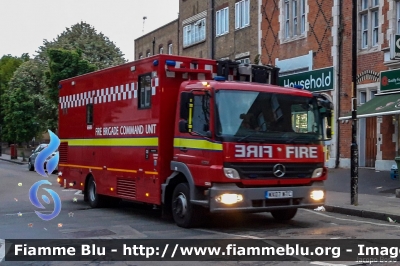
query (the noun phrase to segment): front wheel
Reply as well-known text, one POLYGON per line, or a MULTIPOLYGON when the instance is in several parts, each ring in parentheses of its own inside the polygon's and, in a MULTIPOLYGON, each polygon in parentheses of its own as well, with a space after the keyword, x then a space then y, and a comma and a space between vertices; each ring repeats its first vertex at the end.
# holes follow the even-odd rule
POLYGON ((88 195, 88 199, 89 203, 92 208, 99 208, 103 206, 104 204, 104 196, 97 194, 96 184, 94 178, 92 177, 90 177, 88 184, 88 192, 87 190, 88 195))
POLYGON ((200 225, 201 220, 202 222, 201 216, 204 212, 204 208, 200 207, 201 206, 192 205, 190 201, 190 192, 189 187, 187 183, 179 183, 175 188, 173 193, 172 202, 172 214, 175 222, 179 227, 188 228, 200 225))
POLYGON ((296 213, 297 213, 297 209, 281 209, 283 210, 279 210, 271 211, 272 216, 277 220, 280 221, 286 221, 290 220, 295 217, 296 213))

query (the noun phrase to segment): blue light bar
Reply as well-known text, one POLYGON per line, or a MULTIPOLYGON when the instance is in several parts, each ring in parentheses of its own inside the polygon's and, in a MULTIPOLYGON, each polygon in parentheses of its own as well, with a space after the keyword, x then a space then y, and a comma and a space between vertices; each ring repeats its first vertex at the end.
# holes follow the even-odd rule
POLYGON ((153 62, 153 66, 158 66, 159 61, 158 60, 154 60, 153 62))
POLYGON ((301 85, 295 84, 293 87, 297 89, 303 89, 303 86, 301 85))
POLYGON ((171 66, 175 67, 176 63, 176 61, 170 60, 166 60, 166 64, 167 66, 171 66))
POLYGON ((214 79, 216 81, 225 81, 226 80, 225 77, 221 76, 215 76, 214 79))

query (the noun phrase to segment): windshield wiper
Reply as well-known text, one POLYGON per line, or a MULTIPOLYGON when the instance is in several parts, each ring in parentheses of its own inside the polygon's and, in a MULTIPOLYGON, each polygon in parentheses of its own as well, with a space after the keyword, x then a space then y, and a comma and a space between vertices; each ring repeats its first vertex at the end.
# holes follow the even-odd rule
MULTIPOLYGON (((260 133, 257 131, 253 131, 255 132, 252 132, 249 134, 245 136, 244 136, 237 141, 240 142, 241 142, 252 136, 253 136, 257 133, 260 133)), ((263 139, 258 139, 253 141, 260 142, 264 142, 267 140, 263 139)))
POLYGON ((305 144, 308 144, 313 141, 309 138, 304 138, 304 136, 296 136, 286 141, 286 143, 304 143, 305 141, 305 144))

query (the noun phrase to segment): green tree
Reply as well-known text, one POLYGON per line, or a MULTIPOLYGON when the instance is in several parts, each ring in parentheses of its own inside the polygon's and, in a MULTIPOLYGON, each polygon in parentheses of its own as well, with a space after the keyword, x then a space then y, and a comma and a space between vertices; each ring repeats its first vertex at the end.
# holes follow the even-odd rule
POLYGON ((54 39, 51 41, 44 40, 43 45, 39 47, 38 56, 43 61, 48 61, 47 50, 51 49, 82 50, 82 58, 95 65, 99 69, 105 68, 122 64, 126 62, 120 49, 102 33, 98 33, 91 25, 83 22, 81 22, 74 25, 70 28, 68 28, 54 39))
POLYGON ((35 117, 32 113, 34 109, 34 103, 32 98, 30 94, 26 91, 20 88, 15 89, 11 90, 3 96, 6 100, 4 121, 3 134, 3 139, 9 142, 20 143, 29 141, 33 137, 36 130, 36 124, 35 117))
MULTIPOLYGON (((11 94, 15 90, 18 88, 30 95, 30 99, 33 103, 33 108, 30 112, 31 116, 34 118, 35 128, 32 132, 32 137, 38 137, 41 133, 48 129, 47 114, 53 110, 48 105, 49 100, 44 96, 44 92, 46 87, 44 80, 44 74, 46 67, 43 63, 35 59, 31 59, 25 62, 15 71, 13 76, 10 81, 7 90, 6 89, 7 94, 11 94)), ((6 113, 2 114, 6 116, 6 113)), ((9 99, 6 97, 7 101, 9 99)))
POLYGON ((96 70, 96 66, 83 59, 82 58, 82 52, 79 50, 75 51, 71 51, 60 49, 49 49, 47 52, 49 60, 49 70, 45 72, 45 79, 47 86, 45 93, 46 96, 50 101, 49 107, 51 111, 47 115, 48 126, 51 130, 55 131, 57 127, 58 116, 58 112, 59 94, 59 81, 73 77, 91 72, 96 70))
POLYGON ((0 125, 3 124, 3 118, 2 114, 4 109, 4 100, 2 96, 3 96, 8 87, 8 84, 14 73, 23 62, 29 60, 29 56, 28 54, 24 54, 20 57, 16 57, 11 55, 5 55, 0 58, 0 125))

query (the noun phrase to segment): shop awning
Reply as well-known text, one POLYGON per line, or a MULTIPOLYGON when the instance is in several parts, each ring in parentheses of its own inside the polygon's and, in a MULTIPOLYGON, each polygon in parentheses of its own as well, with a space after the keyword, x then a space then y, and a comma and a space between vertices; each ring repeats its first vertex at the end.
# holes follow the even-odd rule
MULTIPOLYGON (((373 99, 358 107, 357 108, 357 118, 361 118, 377 116, 389 115, 400 114, 400 93, 396 93, 394 94, 376 95, 373 99)), ((345 116, 338 119, 343 120, 351 119, 351 112, 345 116)))

